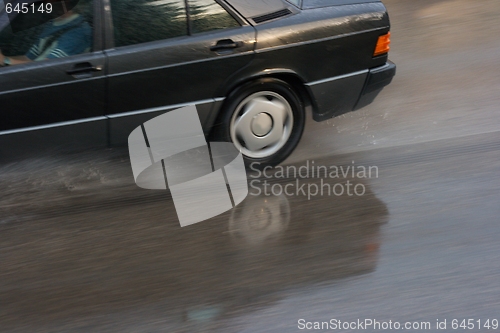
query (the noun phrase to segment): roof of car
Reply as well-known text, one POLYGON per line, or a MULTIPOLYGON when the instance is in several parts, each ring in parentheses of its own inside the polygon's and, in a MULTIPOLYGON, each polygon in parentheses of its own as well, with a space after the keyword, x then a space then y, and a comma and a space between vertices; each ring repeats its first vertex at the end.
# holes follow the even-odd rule
POLYGON ((281 10, 288 6, 281 0, 226 0, 231 6, 243 16, 247 18, 250 18, 274 12, 281 10))

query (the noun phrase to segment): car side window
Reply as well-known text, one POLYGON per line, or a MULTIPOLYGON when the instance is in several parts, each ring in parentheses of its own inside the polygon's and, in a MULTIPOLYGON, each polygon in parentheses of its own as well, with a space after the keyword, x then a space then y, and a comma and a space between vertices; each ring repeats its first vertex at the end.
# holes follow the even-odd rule
POLYGON ((191 24, 191 33, 193 34, 215 30, 239 27, 240 25, 224 8, 213 0, 188 0, 189 11, 191 24))
POLYGON ((188 35, 187 22, 187 18, 184 0, 111 0, 112 12, 115 40, 115 47, 124 46, 155 41, 177 37, 188 35))
POLYGON ((56 12, 56 7, 50 3, 53 16, 43 16, 42 12, 38 10, 41 5, 30 7, 27 13, 19 13, 13 12, 10 18, 10 23, 0 26, 0 57, 3 65, 14 65, 27 63, 35 61, 50 60, 91 52, 93 44, 93 9, 91 0, 81 0, 76 6, 67 7, 63 10, 56 12), (37 11, 30 12, 33 7, 37 11))

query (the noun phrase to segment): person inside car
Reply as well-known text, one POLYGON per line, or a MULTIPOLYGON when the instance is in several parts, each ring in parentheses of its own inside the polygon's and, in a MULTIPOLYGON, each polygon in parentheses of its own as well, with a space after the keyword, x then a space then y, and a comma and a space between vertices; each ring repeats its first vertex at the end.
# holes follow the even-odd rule
POLYGON ((33 61, 39 61, 49 59, 55 59, 79 54, 90 51, 92 40, 92 29, 85 19, 73 9, 66 11, 66 3, 72 0, 61 1, 64 12, 58 17, 50 22, 43 30, 36 41, 25 55, 15 56, 4 56, 0 49, 0 66, 6 66, 27 63, 33 61))

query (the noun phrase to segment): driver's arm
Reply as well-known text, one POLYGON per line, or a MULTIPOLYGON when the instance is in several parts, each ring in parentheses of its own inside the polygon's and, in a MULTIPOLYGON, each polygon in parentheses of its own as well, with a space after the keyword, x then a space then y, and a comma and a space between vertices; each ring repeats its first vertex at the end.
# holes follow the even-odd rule
POLYGON ((5 66, 7 62, 9 65, 14 65, 21 64, 33 61, 26 56, 10 56, 8 57, 4 56, 0 49, 0 66, 5 66), (6 60, 7 57, 7 61, 6 60))

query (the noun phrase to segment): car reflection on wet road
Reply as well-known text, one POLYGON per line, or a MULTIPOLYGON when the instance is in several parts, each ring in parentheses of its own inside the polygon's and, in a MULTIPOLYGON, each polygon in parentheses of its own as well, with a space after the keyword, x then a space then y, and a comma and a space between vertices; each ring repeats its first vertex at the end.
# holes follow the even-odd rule
MULTIPOLYGON (((15 216, 15 220, 5 220, 1 226, 2 270, 0 274, 0 296, 5 307, 1 309, 0 332, 89 332, 195 332, 199 331, 258 332, 296 331, 298 319, 317 320, 371 318, 398 320, 434 320, 456 316, 493 317, 498 309, 498 238, 500 150, 493 134, 461 138, 453 143, 447 141, 343 155, 314 160, 316 165, 349 166, 355 160, 357 165, 378 165, 379 177, 368 180, 345 178, 366 187, 363 195, 318 196, 253 195, 254 189, 241 205, 215 218, 184 228, 180 228, 169 193, 162 191, 147 191, 135 187, 126 155, 96 159, 91 163, 84 157, 67 156, 65 165, 61 160, 45 161, 45 170, 36 169, 42 162, 38 160, 4 168, 2 174, 11 173, 7 188, 18 190, 4 193, 3 216, 15 216), (14 169, 20 174, 31 174, 30 182, 22 181, 28 199, 16 198, 20 187, 14 169)), ((295 178, 264 178, 272 184, 292 184, 295 178)), ((318 184, 321 179, 309 178, 301 180, 318 184)))
MULTIPOLYGON (((217 320, 235 317, 268 307, 286 297, 287 291, 312 285, 330 284, 337 280, 373 272, 377 262, 380 228, 387 220, 387 208, 373 195, 367 182, 363 196, 320 196, 309 199, 302 196, 270 195, 251 193, 243 203, 230 212, 186 228, 180 228, 171 199, 165 191, 147 193, 149 200, 133 203, 133 198, 109 191, 107 203, 90 197, 93 190, 86 189, 90 196, 83 200, 76 190, 59 197, 55 196, 51 207, 18 207, 16 214, 20 220, 25 213, 30 216, 29 220, 2 225, 3 270, 0 276, 2 300, 10 305, 2 310, 1 327, 10 331, 22 328, 52 331, 55 325, 66 325, 75 330, 92 327, 100 331, 109 317, 121 312, 129 313, 122 323, 113 323, 113 330, 126 331, 130 328, 129 311, 147 311, 148 316, 159 311, 162 323, 167 331, 180 330, 190 332, 199 326, 218 328, 217 320), (74 213, 56 208, 69 205, 73 193, 85 202, 87 209, 81 211, 76 207, 74 213), (117 209, 116 203, 129 202, 117 209)), ((126 165, 117 162, 104 168, 100 165, 94 166, 102 172, 116 175, 127 174, 126 165)), ((282 178, 277 181, 266 179, 272 184, 294 184, 295 179, 282 178)), ((319 183, 319 179, 308 179, 308 184, 319 183)), ((149 324, 137 322, 133 326, 149 324)), ((13 215, 17 207, 11 207, 13 215)))

